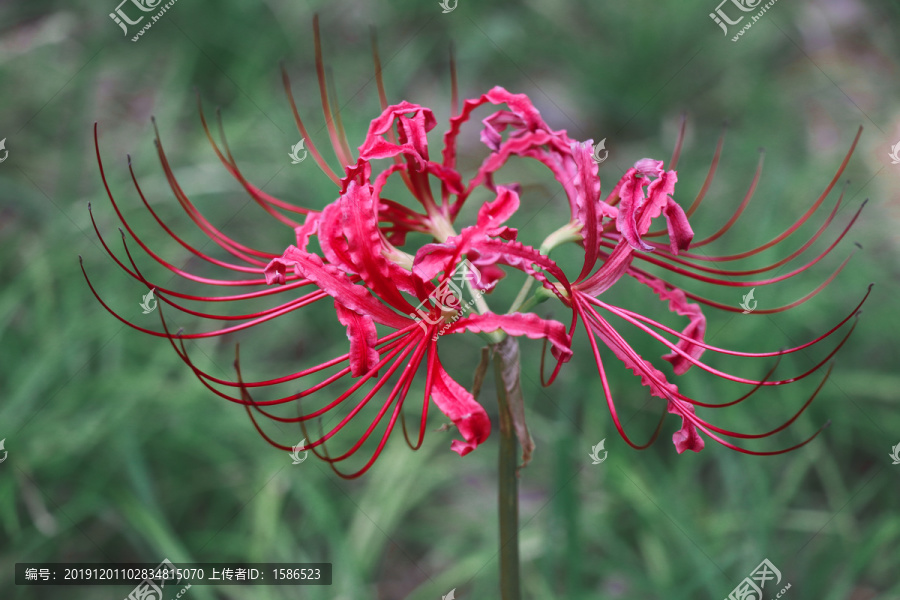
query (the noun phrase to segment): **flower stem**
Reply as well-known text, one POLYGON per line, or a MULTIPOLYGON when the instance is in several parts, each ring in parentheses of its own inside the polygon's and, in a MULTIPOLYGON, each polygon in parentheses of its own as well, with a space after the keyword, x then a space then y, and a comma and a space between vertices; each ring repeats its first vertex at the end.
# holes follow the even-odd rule
POLYGON ((518 476, 517 435, 511 405, 521 405, 523 399, 519 376, 520 372, 518 342, 514 337, 507 337, 501 342, 495 345, 494 362, 499 408, 500 434, 498 498, 500 546, 500 584, 502 600, 521 600, 518 530, 518 476))

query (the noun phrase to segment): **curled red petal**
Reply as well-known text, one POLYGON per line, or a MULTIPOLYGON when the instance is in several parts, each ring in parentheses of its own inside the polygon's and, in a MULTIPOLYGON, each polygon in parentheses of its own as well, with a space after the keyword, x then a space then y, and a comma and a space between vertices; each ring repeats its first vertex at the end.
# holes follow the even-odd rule
POLYGON ((582 223, 583 227, 582 232, 584 242, 585 258, 579 280, 588 275, 593 269, 598 257, 602 227, 601 221, 606 212, 602 209, 600 200, 601 192, 600 180, 597 175, 598 165, 592 158, 592 139, 590 144, 572 144, 572 150, 577 168, 577 173, 574 183, 576 191, 574 206, 573 217, 582 223))
POLYGON ((679 251, 688 249, 693 238, 693 231, 689 224, 688 219, 682 207, 670 197, 667 202, 663 212, 666 218, 671 252, 677 255, 679 251))
POLYGON ((682 417, 682 425, 681 429, 673 434, 672 439, 678 453, 680 454, 687 450, 691 450, 695 452, 699 452, 705 447, 705 442, 699 434, 692 420, 684 416, 682 411, 688 411, 693 415, 695 411, 693 405, 685 403, 677 403, 670 400, 668 404, 668 412, 682 417))
POLYGON ((342 232, 347 241, 347 248, 353 269, 376 295, 404 313, 413 309, 399 291, 403 289, 412 293, 413 289, 409 272, 396 263, 385 258, 383 252, 386 248, 378 226, 377 203, 370 185, 359 185, 355 182, 351 182, 346 193, 340 197, 342 232))
POLYGON ((663 170, 664 161, 647 158, 638 160, 635 164, 635 169, 642 174, 649 177, 659 177, 663 174, 664 168, 663 170))
POLYGON ((364 143, 359 148, 359 155, 361 159, 367 160, 393 157, 403 153, 421 169, 428 160, 427 138, 425 134, 436 126, 436 120, 431 110, 415 104, 404 101, 399 104, 387 107, 380 116, 372 121, 364 143), (398 132, 398 144, 381 137, 389 131, 396 121, 398 132))
POLYGON ((652 248, 640 239, 640 233, 637 219, 639 210, 644 204, 646 200, 644 187, 650 182, 635 169, 629 169, 631 174, 626 176, 617 188, 621 201, 618 212, 616 224, 617 229, 632 248, 639 250, 652 250, 652 248))
POLYGON ((306 217, 305 221, 302 225, 295 227, 295 234, 297 243, 296 246, 302 250, 306 250, 311 237, 317 233, 320 214, 318 213, 309 213, 306 217))
POLYGON ((285 251, 282 256, 271 260, 265 268, 264 271, 267 285, 271 285, 275 284, 282 285, 286 283, 287 270, 292 269, 299 273, 295 268, 299 255, 300 250, 295 246, 291 245, 285 251))
MULTIPOLYGON (((648 187, 648 197, 641 210, 638 219, 638 231, 641 236, 649 231, 651 221, 660 215, 671 200, 670 195, 674 193, 674 187, 677 180, 677 173, 674 171, 668 171, 662 173, 659 177, 651 182, 648 187)), ((642 240, 642 245, 645 245, 642 240)))
POLYGON ((496 199, 489 202, 485 202, 479 210, 476 227, 490 235, 496 235, 495 231, 500 232, 500 226, 504 223, 518 210, 520 203, 518 193, 509 187, 503 186, 498 186, 496 199))
POLYGON ((379 353, 376 348, 378 337, 374 321, 370 316, 360 314, 345 307, 339 300, 335 299, 334 303, 338 319, 347 329, 347 336, 350 342, 349 358, 351 375, 357 377, 364 375, 370 371, 379 361, 379 353))
POLYGON ((456 426, 465 441, 454 440, 450 448, 461 456, 468 454, 488 438, 491 430, 491 423, 485 410, 464 387, 451 378, 438 361, 435 368, 437 376, 433 378, 431 393, 436 405, 456 426))
POLYGON ((400 315, 378 300, 363 286, 353 284, 343 271, 332 265, 325 264, 319 256, 303 251, 291 246, 285 253, 283 260, 291 265, 297 273, 304 276, 333 298, 339 299, 343 305, 359 314, 368 315, 376 322, 397 329, 401 329, 412 323, 408 318, 400 315))

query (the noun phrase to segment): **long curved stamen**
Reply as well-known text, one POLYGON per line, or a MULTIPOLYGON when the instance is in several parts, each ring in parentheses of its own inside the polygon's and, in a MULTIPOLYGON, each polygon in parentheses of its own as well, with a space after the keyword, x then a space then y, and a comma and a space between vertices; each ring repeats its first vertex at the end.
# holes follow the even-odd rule
MULTIPOLYGON (((814 297, 827 287, 843 269, 852 257, 851 253, 832 274, 813 290, 799 299, 791 303, 776 308, 768 309, 756 309, 748 314, 771 314, 785 311, 802 304, 814 297)), ((742 308, 738 308, 708 299, 686 290, 682 290, 686 297, 697 301, 706 305, 730 312, 743 312, 742 308)), ((627 268, 648 278, 655 278, 671 288, 678 287, 673 284, 657 276, 633 266, 627 268)))
MULTIPOLYGON (((811 238, 799 248, 780 260, 765 267, 747 270, 734 270, 720 269, 704 266, 671 254, 667 249, 659 254, 667 260, 697 270, 704 272, 728 276, 746 276, 769 271, 788 263, 811 247, 830 225, 840 206, 842 194, 829 216, 811 238)), ((845 226, 843 235, 851 228, 869 200, 865 200, 849 223, 845 226)))
POLYGON ((701 247, 714 241, 727 232, 741 216, 752 198, 757 186, 761 175, 765 154, 763 150, 760 150, 760 155, 756 171, 749 187, 744 197, 736 210, 726 223, 715 233, 699 242, 695 242, 691 244, 691 248, 701 247))
POLYGON ((352 157, 344 153, 335 125, 328 98, 328 94, 325 77, 325 72, 319 27, 318 16, 316 13, 313 19, 314 40, 315 52, 315 63, 320 93, 320 98, 329 137, 339 163, 343 166, 350 166, 353 162, 352 157))
MULTIPOLYGON (((437 341, 432 337, 428 350, 429 354, 426 375, 425 388, 422 411, 420 422, 418 439, 415 445, 411 443, 408 436, 405 421, 401 418, 401 422, 405 440, 410 448, 415 451, 419 449, 423 443, 428 414, 428 410, 430 405, 429 400, 434 380, 435 369, 437 360, 437 341)), ((412 381, 411 377, 403 394, 407 393, 409 385, 412 381)))
POLYGON ((242 252, 264 259, 274 259, 277 255, 252 249, 232 239, 210 223, 192 203, 181 187, 176 178, 166 155, 156 123, 155 118, 151 118, 156 136, 154 141, 158 156, 169 184, 170 188, 178 201, 194 223, 210 238, 228 252, 243 259, 242 252))
POLYGON ((682 113, 680 116, 679 130, 672 156, 667 167, 668 170, 676 170, 685 136, 687 117, 686 113, 682 113))
POLYGON ((862 133, 863 129, 861 125, 851 145, 851 146, 838 168, 832 179, 821 194, 805 213, 793 224, 780 234, 768 242, 751 251, 746 252, 726 257, 718 257, 714 259, 706 258, 701 255, 696 255, 689 253, 683 253, 682 256, 703 260, 735 260, 749 256, 771 247, 784 240, 805 223, 816 211, 833 188, 842 175, 854 151, 862 133))
POLYGON ((776 370, 780 363, 780 355, 772 367, 768 370, 765 376, 761 379, 759 384, 755 385, 751 390, 734 400, 720 403, 709 403, 690 398, 678 392, 677 397, 694 405, 707 408, 717 408, 715 409, 730 407, 738 404, 748 399, 759 391, 764 387, 764 382, 770 381, 770 379, 776 370))
MULTIPOLYGON (((667 394, 668 399, 681 409, 677 412, 684 419, 688 420, 695 426, 702 430, 715 440, 728 446, 737 449, 738 448, 723 440, 711 432, 710 428, 718 430, 694 414, 692 410, 688 410, 683 404, 689 404, 692 402, 685 402, 684 396, 679 393, 675 398, 667 394)), ((604 325, 605 321, 592 311, 591 318, 585 319, 586 324, 593 322, 595 325, 604 327, 609 335, 620 337, 608 324, 604 325)), ((641 375, 647 378, 660 389, 664 389, 665 381, 660 381, 656 374, 648 370, 642 370, 641 375)), ((840 344, 823 362, 818 364, 810 371, 797 378, 783 381, 782 383, 787 383, 795 381, 807 375, 821 367, 826 362, 827 362, 840 347, 840 344)), ((725 434, 735 437, 764 437, 777 432, 785 427, 782 427, 762 435, 754 434, 741 434, 734 432, 728 432, 725 434)), ((622 344, 622 349, 629 355, 632 360, 640 360, 640 357, 626 344, 622 344)), ((788 422, 786 426, 793 422, 812 400, 810 399, 792 419, 788 422)), ((815 435, 805 442, 791 448, 792 449, 799 447, 808 442, 815 437, 815 435)), ((768 454, 778 454, 789 450, 777 451, 771 452, 768 454)), ((824 380, 819 384, 819 390, 824 383, 824 380)), ((775 384, 774 382, 765 382, 770 385, 775 384)), ((818 388, 813 397, 818 393, 818 388)), ((599 357, 599 353, 594 355, 599 357)), ((840 343, 842 344, 847 338, 840 343)))
POLYGON ((336 128, 342 151, 349 160, 348 164, 355 162, 350 147, 346 132, 343 125, 340 110, 340 103, 338 97, 332 69, 330 67, 326 69, 326 82, 329 92, 329 99, 331 103, 331 108, 334 115, 336 128))
MULTIPOLYGON (((371 435, 396 398, 397 404, 396 410, 401 409, 406 394, 400 394, 402 389, 410 389, 406 384, 416 372, 421 363, 422 356, 427 348, 428 344, 421 344, 414 347, 408 347, 406 352, 395 363, 392 367, 399 367, 410 351, 414 350, 402 373, 370 425, 359 439, 349 449, 339 456, 332 458, 333 463, 345 460, 354 454, 371 435)), ((330 432, 321 438, 320 442, 325 442, 351 420, 369 399, 365 399, 360 405, 356 407, 330 432)), ((386 383, 390 375, 386 375, 379 383, 386 383)), ((367 398, 374 397, 377 390, 372 390, 367 398)), ((312 446, 319 445, 313 441, 312 446)), ((393 418, 390 426, 393 427, 393 418)))
MULTIPOLYGON (((180 351, 173 341, 179 338, 178 334, 172 335, 162 319, 170 343, 182 359, 193 371, 201 383, 216 395, 233 403, 244 404, 244 400, 226 394, 209 383, 210 382, 231 387, 245 388, 268 387, 296 380, 341 364, 349 359, 348 353, 301 371, 274 379, 256 382, 227 381, 215 377, 198 368, 189 357, 183 338, 179 339, 180 351)), ((337 406, 373 377, 377 377, 377 370, 395 357, 407 344, 404 339, 394 339, 388 342, 383 338, 384 345, 379 350, 390 353, 377 366, 363 376, 349 389, 328 405, 310 414, 294 419, 286 419, 270 413, 263 413, 268 417, 276 421, 289 422, 308 420, 324 414, 337 406)), ((260 406, 272 406, 294 402, 319 391, 350 374, 350 368, 346 367, 329 376, 322 381, 292 395, 264 401, 251 400, 252 404, 261 412, 260 406)))
MULTIPOLYGON (((397 421, 403 402, 403 397, 396 396, 408 374, 404 372, 375 418, 361 438, 344 454, 335 458, 330 457, 325 448, 325 443, 346 425, 371 399, 386 382, 413 348, 410 343, 405 348, 401 356, 394 363, 388 373, 377 382, 375 386, 357 406, 337 425, 330 431, 320 436, 318 440, 305 444, 304 449, 311 449, 321 445, 324 452, 324 458, 338 475, 344 478, 351 479, 359 476, 366 472, 374 463, 380 454, 397 421), (334 463, 345 460, 354 454, 369 437, 395 400, 397 399, 393 414, 379 443, 373 455, 362 468, 351 474, 343 474, 334 467, 334 463)), ((411 368, 414 361, 420 361, 426 345, 418 345, 414 356, 407 365, 407 369, 411 368)), ((258 431, 272 444, 283 449, 288 449, 274 442, 263 432, 250 412, 248 406, 248 411, 258 431)), ((301 425, 306 418, 301 418, 301 425)), ((413 375, 416 369, 412 369, 413 375)))
MULTIPOLYGON (((135 233, 122 214, 108 184, 99 149, 97 125, 95 122, 94 133, 95 149, 102 181, 108 197, 119 219, 127 230, 144 251, 162 265, 180 276, 202 283, 217 285, 232 286, 256 285, 265 284, 265 279, 255 280, 232 281, 224 280, 216 280, 195 276, 174 266, 163 259, 147 247, 135 233)), ((238 256, 245 260, 253 260, 248 257, 238 256)), ((99 232, 95 223, 95 231, 99 232)), ((277 256, 273 254, 271 258, 277 256)))
POLYGON ((120 268, 133 278, 167 295, 197 302, 226 302, 265 297, 308 286, 314 284, 310 281, 305 279, 280 286, 274 286, 255 292, 226 296, 198 296, 179 292, 153 282, 146 278, 139 270, 124 239, 124 231, 120 228, 126 253, 134 271, 123 264, 107 245, 97 226, 89 202, 89 212, 95 232, 108 255, 114 260, 120 268))
POLYGON ((283 85, 291 107, 296 126, 302 137, 305 141, 305 147, 313 158, 322 171, 327 176, 339 187, 341 186, 340 178, 333 170, 324 159, 313 142, 299 114, 293 95, 290 81, 285 65, 281 64, 282 79, 283 85))
MULTIPOLYGON (((186 279, 199 283, 221 286, 251 286, 266 285, 265 279, 242 280, 223 280, 206 278, 191 274, 181 269, 166 261, 150 250, 134 233, 126 222, 122 220, 123 225, 142 249, 158 263, 174 273, 186 279)), ((94 229, 107 252, 119 266, 128 271, 128 269, 119 261, 108 247, 100 234, 99 230, 93 217, 92 208, 89 203, 89 211, 94 229)))
POLYGON ((707 428, 727 436, 745 439, 760 439, 774 435, 785 429, 795 422, 798 417, 804 412, 816 397, 830 376, 834 365, 832 363, 829 367, 825 375, 814 391, 806 401, 795 414, 781 425, 767 432, 759 434, 749 434, 731 431, 706 423, 707 428))
POLYGON ((182 299, 200 302, 226 302, 265 297, 308 286, 313 285, 311 281, 303 279, 279 286, 270 286, 261 291, 225 296, 198 296, 179 292, 153 282, 146 278, 137 266, 125 240, 124 231, 119 228, 126 254, 134 270, 129 269, 109 250, 100 234, 91 214, 93 225, 99 239, 109 255, 123 270, 133 278, 169 296, 177 297, 182 299))
MULTIPOLYGON (((649 441, 641 445, 634 443, 625 432, 617 414, 613 400, 609 384, 593 331, 588 328, 588 339, 593 353, 600 377, 605 397, 614 425, 621 437, 625 440, 628 445, 637 450, 642 450, 647 448, 656 440, 661 429, 665 413, 649 441)), ((585 324, 587 325, 587 320, 582 311, 579 303, 575 302, 573 305, 585 324)))
MULTIPOLYGON (((725 131, 723 131, 719 138, 717 145, 708 173, 700 190, 692 203, 685 213, 689 219, 698 208, 705 197, 713 180, 718 166, 722 151, 724 142, 725 131)), ((663 230, 653 231, 643 235, 642 238, 656 237, 665 235, 669 232, 664 228, 663 230)), ((674 171, 674 166, 670 166, 669 169, 674 171)))
MULTIPOLYGON (((199 339, 217 337, 252 327, 293 311, 328 296, 325 292, 317 291, 304 296, 299 303, 288 305, 270 314, 252 320, 242 324, 213 331, 193 334, 175 335, 176 339, 199 339)), ((93 294, 100 304, 115 318, 129 327, 156 337, 167 337, 167 335, 134 324, 122 317, 108 306, 96 291, 87 275, 83 265, 83 261, 79 255, 83 275, 93 294)))
MULTIPOLYGON (((158 293, 159 300, 184 313, 203 318, 215 320, 234 320, 238 321, 243 320, 253 319, 273 314, 289 307, 295 307, 304 306, 309 303, 305 297, 296 298, 280 305, 255 313, 251 313, 239 315, 220 315, 196 311, 168 299, 165 293, 158 293)), ((138 279, 150 289, 155 289, 159 292, 160 290, 144 277, 135 263, 128 249, 124 233, 120 230, 122 237, 123 246, 136 275, 138 279)))
MULTIPOLYGON (((817 256, 804 265, 782 275, 763 280, 739 282, 705 276, 697 273, 693 273, 657 258, 651 254, 640 252, 634 253, 633 256, 677 274, 683 275, 703 282, 732 287, 753 287, 769 285, 791 278, 807 270, 819 262, 828 255, 845 236, 853 225, 860 214, 861 208, 846 227, 828 247, 817 256)), ((768 271, 775 267, 767 267, 761 271, 768 271)), ((741 272, 731 272, 727 275, 734 275, 741 272)), ((605 243, 609 247, 616 247, 611 244, 605 243)))
POLYGON ((711 438, 726 447, 748 455, 765 456, 780 455, 797 449, 807 444, 812 441, 826 428, 830 425, 830 421, 821 426, 814 434, 802 442, 790 447, 774 451, 754 451, 739 447, 723 439, 714 433, 708 428, 708 424, 692 413, 686 411, 682 415, 685 419, 689 420, 692 424, 705 433, 711 438))
MULTIPOLYGON (((257 204, 271 216, 292 229, 300 225, 300 223, 287 217, 274 209, 271 202, 266 199, 258 188, 251 186, 237 167, 237 163, 230 149, 225 132, 221 112, 218 108, 216 114, 217 125, 219 130, 219 135, 229 163, 232 168, 228 170, 239 182, 245 189, 257 204)), ((301 213, 306 214, 312 211, 306 210, 301 213)))
MULTIPOLYGON (((630 317, 610 306, 600 303, 612 312, 643 331, 697 367, 721 378, 738 383, 757 385, 762 382, 738 377, 713 368, 697 359, 639 321, 630 317)), ((850 330, 833 350, 829 354, 824 361, 820 362, 817 366, 801 375, 794 378, 766 382, 762 385, 773 386, 786 384, 804 378, 819 368, 837 352, 847 340, 855 327, 855 322, 850 330)), ((787 354, 787 351, 783 351, 778 354, 787 354)), ((689 341, 696 343, 693 339, 689 341)), ((819 338, 816 342, 823 339, 819 338)), ((732 354, 730 351, 725 353, 732 354)))
POLYGON ((675 336, 694 345, 722 354, 737 356, 757 358, 779 356, 796 352, 809 347, 829 337, 858 313, 871 292, 872 284, 870 284, 868 290, 861 301, 847 316, 826 332, 813 340, 797 346, 775 352, 752 353, 729 350, 711 345, 681 333, 641 314, 616 306, 611 305, 594 298, 584 298, 590 303, 610 311, 628 321, 637 320, 675 336))
MULTIPOLYGON (((258 202, 262 202, 292 212, 303 214, 307 214, 311 212, 316 212, 303 207, 297 206, 270 195, 247 181, 243 176, 235 161, 226 159, 220 150, 211 133, 206 120, 202 105, 202 101, 198 91, 197 96, 198 111, 205 134, 209 143, 220 161, 229 173, 238 180, 249 194, 258 202)), ((217 110, 217 115, 221 112, 217 110)))
MULTIPOLYGON (((128 155, 128 166, 131 177, 136 190, 145 206, 160 226, 165 230, 168 235, 183 247, 190 252, 203 260, 221 267, 241 272, 254 273, 262 273, 264 270, 265 263, 249 256, 241 256, 245 261, 258 266, 248 267, 226 262, 207 255, 186 242, 172 231, 162 220, 146 199, 135 175, 130 155, 128 155)), ((126 228, 130 230, 126 223, 126 228)))

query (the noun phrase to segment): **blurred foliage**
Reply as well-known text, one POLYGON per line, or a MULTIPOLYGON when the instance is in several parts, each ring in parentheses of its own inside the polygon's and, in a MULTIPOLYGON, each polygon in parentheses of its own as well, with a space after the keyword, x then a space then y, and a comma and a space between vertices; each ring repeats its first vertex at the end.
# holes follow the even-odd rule
MULTIPOLYGON (((130 153, 147 199, 194 245, 207 243, 180 212, 155 157, 150 116, 155 115, 171 162, 185 191, 213 222, 248 245, 279 252, 293 237, 252 206, 209 149, 196 114, 195 88, 208 113, 220 106, 229 143, 247 178, 279 197, 317 208, 334 199, 331 184, 309 161, 293 167, 284 156, 297 139, 277 65, 283 59, 314 141, 327 146, 314 78, 311 17, 319 11, 327 63, 332 67, 351 144, 358 145, 379 108, 369 52, 369 25, 377 28, 388 96, 432 106, 442 129, 450 110, 448 47, 455 42, 462 98, 473 97, 495 85, 530 94, 548 122, 580 139, 606 139, 610 155, 599 171, 606 190, 639 157, 669 157, 682 111, 689 118, 676 198, 691 199, 700 188, 724 122, 729 122, 720 170, 703 207, 691 221, 700 238, 726 222, 751 181, 759 147, 766 148, 766 163, 754 201, 738 225, 710 249, 721 255, 741 251, 774 237, 809 207, 831 178, 860 124, 866 129, 847 170, 844 203, 831 233, 844 226, 865 197, 872 199, 851 233, 829 258, 796 278, 756 291, 760 307, 784 304, 808 293, 852 252, 853 260, 826 291, 793 312, 770 316, 708 312, 710 344, 762 352, 813 338, 849 312, 871 282, 877 283, 852 338, 838 356, 834 373, 806 414, 762 450, 797 444, 830 418, 831 427, 813 443, 786 456, 756 457, 735 453, 709 440, 703 453, 678 456, 668 439, 678 419, 667 419, 660 441, 645 452, 632 451, 615 433, 585 338, 576 339, 576 357, 550 389, 538 383, 539 345, 524 343, 524 386, 537 453, 522 475, 522 547, 527 598, 722 598, 766 556, 781 569, 792 598, 897 599, 900 522, 896 504, 900 471, 886 455, 900 439, 897 302, 900 166, 891 165, 886 151, 900 139, 900 8, 896 2, 851 0, 779 2, 735 44, 708 17, 716 1, 610 3, 538 0, 480 3, 463 0, 445 15, 436 2, 257 2, 180 0, 135 44, 108 17, 116 2, 35 0, 0 4, 0 131, 10 155, 0 166, 0 434, 10 455, 0 467, 0 597, 15 599, 125 597, 126 588, 26 588, 13 585, 13 563, 29 561, 327 561, 335 564, 332 588, 191 587, 190 598, 427 599, 457 588, 457 598, 496 598, 495 438, 462 460, 448 450, 451 432, 434 433, 442 419, 433 416, 423 449, 413 454, 396 435, 375 467, 361 480, 344 482, 312 458, 297 468, 259 437, 243 410, 215 397, 198 383, 166 343, 127 329, 96 303, 81 276, 78 254, 107 303, 148 328, 159 322, 136 311, 144 290, 109 261, 92 229, 86 205, 92 201, 99 228, 118 253, 117 223, 99 179, 90 129, 96 120, 109 181, 127 217, 152 248, 177 265, 196 266, 150 219, 131 186, 125 156, 130 153), (610 458, 600 467, 588 463, 589 448, 605 437, 610 458)), ((344 336, 316 306, 274 326, 188 346, 200 365, 230 377, 235 342, 254 377, 288 372, 338 354, 344 336)), ((512 224, 534 245, 567 218, 565 202, 548 173, 518 162, 501 173, 524 184, 523 209, 512 224)), ((797 386, 770 389, 732 409, 700 411, 719 426, 765 432, 792 414, 818 383, 813 376, 797 386)), ((609 366, 616 403, 626 429, 639 440, 650 434, 662 409, 624 368, 609 366)), ((448 340, 442 357, 461 382, 468 382, 477 360, 478 339, 448 340)), ((677 381, 686 393, 714 402, 735 397, 738 389, 694 370, 677 381)), ((638 286, 623 282, 608 298, 669 322, 663 306, 638 286)), ((484 153, 473 122, 462 142, 462 166, 470 176, 484 153)), ((819 348, 782 361, 784 372, 801 372, 825 355, 819 348)), ((769 365, 722 360, 715 365, 760 377, 769 365)), ((661 347, 626 330, 637 350, 657 357, 661 347)), ((762 267, 782 256, 776 251, 744 261, 742 268, 762 267)), ((736 306, 744 289, 736 290, 716 300, 736 306)), ((299 443, 302 433, 283 427, 279 436, 299 443)), ((804 240, 821 222, 814 219, 796 237, 804 240)), ((482 400, 494 415, 489 383, 482 400)))

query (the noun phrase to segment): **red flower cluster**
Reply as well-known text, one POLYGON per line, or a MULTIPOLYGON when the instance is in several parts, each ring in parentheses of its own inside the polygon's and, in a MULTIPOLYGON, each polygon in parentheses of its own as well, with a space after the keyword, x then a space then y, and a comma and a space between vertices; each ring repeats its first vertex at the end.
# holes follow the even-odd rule
MULTIPOLYGON (((387 417, 377 448, 363 467, 342 477, 357 477, 374 463, 396 424, 416 375, 425 370, 421 420, 416 448, 422 443, 430 400, 455 424, 462 439, 453 441, 452 449, 463 456, 485 441, 491 430, 489 418, 474 396, 448 374, 437 355, 441 336, 467 332, 486 334, 495 342, 506 335, 545 339, 557 361, 548 386, 572 354, 572 337, 579 322, 584 325, 615 425, 625 440, 635 447, 619 422, 601 357, 598 339, 683 421, 673 438, 678 452, 703 449, 701 432, 729 447, 756 454, 783 452, 753 452, 738 447, 719 436, 753 439, 775 434, 791 424, 810 403, 812 396, 788 422, 762 435, 733 432, 717 427, 695 415, 694 406, 714 408, 735 405, 762 387, 801 380, 829 361, 846 337, 817 366, 791 379, 751 380, 719 371, 700 360, 705 350, 742 357, 775 357, 808 348, 840 329, 859 308, 814 341, 779 352, 749 353, 726 350, 704 343, 706 320, 697 302, 735 313, 740 310, 687 292, 633 264, 636 259, 700 281, 726 286, 751 287, 774 283, 801 273, 827 255, 842 238, 853 221, 826 250, 805 265, 783 275, 755 281, 732 280, 777 269, 800 254, 820 236, 836 214, 841 199, 820 229, 801 248, 768 267, 740 272, 707 265, 745 258, 782 242, 809 219, 830 192, 848 162, 852 147, 833 179, 811 208, 779 236, 755 249, 737 255, 712 257, 686 252, 714 241, 733 225, 751 197, 760 172, 734 216, 719 232, 695 244, 688 220, 702 200, 717 167, 721 141, 703 189, 687 211, 674 200, 680 139, 667 169, 662 161, 639 159, 604 199, 590 140, 582 144, 549 127, 528 98, 497 87, 456 109, 444 136, 441 161, 432 161, 427 136, 437 123, 431 109, 408 102, 388 106, 379 80, 383 111, 372 123, 355 160, 338 115, 328 98, 316 25, 317 68, 326 121, 334 150, 346 173, 338 178, 311 141, 284 80, 297 124, 311 156, 338 186, 337 199, 318 212, 270 196, 244 179, 226 143, 221 150, 211 135, 201 108, 202 125, 220 161, 264 210, 295 231, 296 243, 275 254, 254 249, 229 238, 203 217, 178 184, 157 135, 157 151, 173 193, 194 223, 241 264, 216 259, 183 241, 152 211, 131 171, 138 194, 158 224, 192 254, 219 267, 247 275, 245 279, 211 279, 190 274, 156 255, 127 224, 99 167, 110 201, 128 233, 150 257, 177 275, 196 282, 221 287, 261 287, 256 292, 202 297, 179 292, 145 278, 125 245, 128 265, 102 244, 124 271, 157 293, 160 302, 194 316, 236 323, 207 333, 172 333, 163 318, 163 333, 135 325, 104 306, 122 322, 152 335, 165 337, 205 386, 222 398, 245 406, 259 432, 275 447, 291 450, 265 434, 255 415, 301 426, 345 404, 352 406, 338 423, 304 446, 334 466, 354 454, 387 417), (220 336, 278 318, 322 299, 333 303, 336 320, 347 329, 347 353, 303 370, 270 380, 243 381, 238 362, 236 380, 220 379, 198 368, 188 355, 183 340, 220 336), (571 218, 538 248, 518 242, 518 231, 505 224, 520 206, 517 185, 494 185, 495 174, 512 156, 533 158, 549 168, 567 195, 571 218), (751 392, 731 402, 712 404, 686 397, 651 362, 637 353, 600 312, 617 317, 647 333, 670 350, 664 357, 681 376, 693 365, 722 378, 754 386, 751 392), (625 274, 646 285, 690 324, 680 333, 648 317, 599 299, 625 274), (468 183, 457 169, 456 144, 461 127, 478 107, 488 104, 502 107, 483 119, 481 140, 491 152, 468 183), (227 316, 194 310, 181 302, 231 302, 299 292, 304 288, 313 289, 271 308, 250 314, 227 316), (389 388, 377 414, 361 436, 343 454, 330 455, 324 446, 385 388, 389 388), (524 272, 530 279, 510 313, 491 313, 485 299, 510 268, 524 272), (567 273, 548 256, 553 247, 570 241, 584 247, 584 261, 578 273, 567 273), (456 232, 459 211, 476 188, 489 189, 494 199, 480 206, 475 223, 456 232), (306 376, 318 381, 295 393, 269 400, 254 400, 250 393, 255 389, 303 380, 306 376), (557 299, 572 318, 569 324, 542 318, 524 308, 544 299, 557 299), (342 383, 343 388, 323 407, 305 414, 299 407, 301 399, 342 383), (382 196, 391 175, 401 178, 415 203, 400 203, 382 196), (425 233, 434 240, 412 253, 406 251, 408 234, 425 233), (270 412, 271 406, 297 402, 299 415, 287 418, 270 412), (373 176, 376 159, 391 159, 391 165, 373 176), (651 223, 661 217, 667 228, 650 232, 651 223), (667 234, 667 245, 651 240, 667 234), (540 287, 528 298, 532 282, 540 287)), ((833 279, 837 271, 812 293, 788 306, 755 311, 764 314, 786 310, 811 298, 833 279)))

